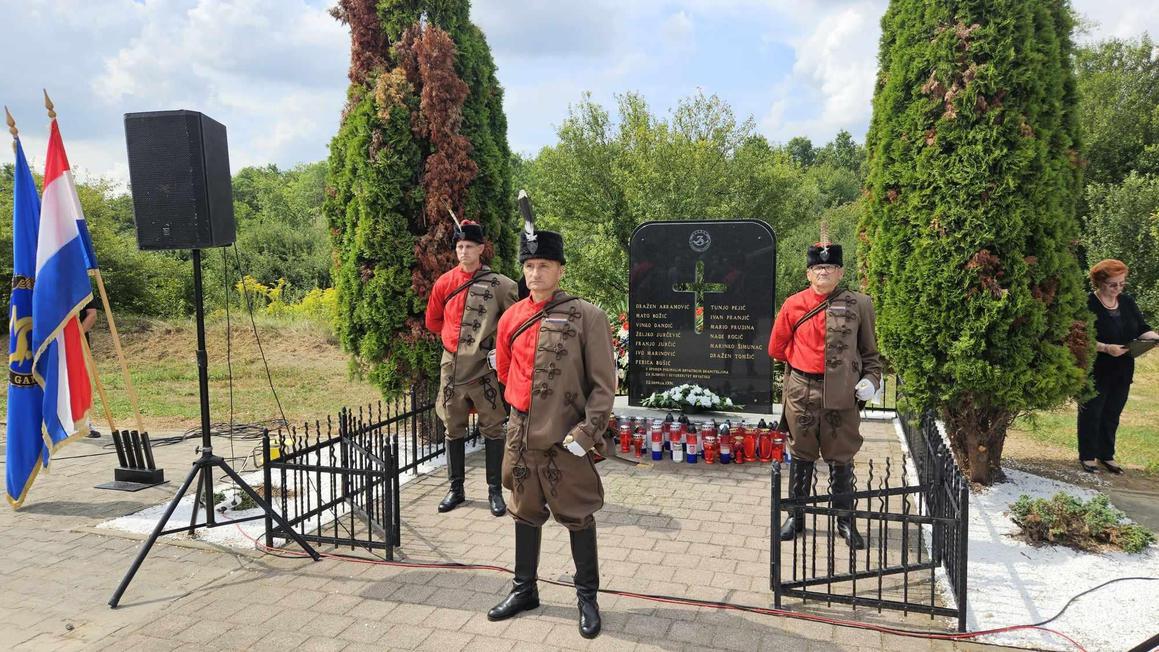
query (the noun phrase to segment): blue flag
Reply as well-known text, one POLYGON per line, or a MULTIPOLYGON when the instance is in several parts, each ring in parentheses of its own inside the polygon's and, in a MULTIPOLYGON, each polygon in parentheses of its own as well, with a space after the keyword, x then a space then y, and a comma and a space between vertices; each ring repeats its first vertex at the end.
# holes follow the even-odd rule
POLYGON ((48 465, 49 451, 42 433, 42 414, 43 390, 33 377, 32 322, 33 291, 39 226, 40 206, 39 194, 19 140, 17 138, 14 186, 12 292, 10 302, 10 319, 9 374, 6 458, 6 488, 8 501, 16 509, 22 504, 39 470, 48 465))

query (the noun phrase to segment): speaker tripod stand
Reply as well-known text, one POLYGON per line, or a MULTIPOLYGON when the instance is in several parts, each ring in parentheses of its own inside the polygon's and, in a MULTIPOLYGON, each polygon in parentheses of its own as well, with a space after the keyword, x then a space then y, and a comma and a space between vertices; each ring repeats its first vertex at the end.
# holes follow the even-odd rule
POLYGON ((202 439, 200 455, 156 526, 139 551, 137 556, 107 604, 116 609, 123 594, 160 536, 181 532, 194 533, 197 528, 209 528, 240 523, 270 517, 304 550, 317 562, 321 556, 251 487, 229 465, 222 457, 213 454, 210 431, 210 416, 208 396, 208 378, 200 249, 192 249, 197 336, 197 357, 202 439), (213 468, 218 469, 228 477, 263 510, 262 514, 248 518, 218 522, 215 517, 213 495, 213 468), (196 478, 198 482, 189 526, 165 529, 179 504, 196 478), (204 499, 206 518, 205 523, 197 523, 200 499, 204 499))

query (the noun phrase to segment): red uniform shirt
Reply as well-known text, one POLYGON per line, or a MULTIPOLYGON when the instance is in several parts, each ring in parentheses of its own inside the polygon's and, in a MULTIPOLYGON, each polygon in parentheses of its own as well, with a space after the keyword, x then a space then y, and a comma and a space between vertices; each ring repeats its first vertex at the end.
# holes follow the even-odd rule
POLYGON ((776 318, 768 348, 769 355, 776 360, 786 361, 792 368, 808 373, 823 374, 825 368, 826 311, 822 310, 804 323, 793 333, 792 328, 804 315, 825 300, 828 295, 817 294, 810 287, 787 298, 776 318))
POLYGON ((504 397, 508 404, 525 413, 529 411, 531 400, 532 381, 539 338, 539 327, 542 317, 536 320, 533 325, 527 328, 509 345, 512 333, 526 322, 530 317, 544 308, 550 299, 535 304, 530 296, 520 301, 504 312, 498 324, 496 346, 496 370, 499 382, 505 386, 504 397))
POLYGON ((468 292, 465 288, 449 301, 445 301, 449 294, 469 281, 475 274, 463 271, 459 265, 438 278, 431 291, 425 316, 425 326, 433 333, 439 334, 444 348, 453 353, 457 352, 463 314, 468 292))

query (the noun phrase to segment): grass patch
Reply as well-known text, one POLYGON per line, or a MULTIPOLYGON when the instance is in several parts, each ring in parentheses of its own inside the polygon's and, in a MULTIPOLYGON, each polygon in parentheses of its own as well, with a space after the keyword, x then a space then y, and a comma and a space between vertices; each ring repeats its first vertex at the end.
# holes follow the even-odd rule
MULTIPOLYGON (((1138 360, 1128 402, 1121 419, 1116 439, 1116 460, 1123 465, 1144 470, 1152 474, 1159 474, 1159 355, 1152 353, 1138 360)), ((1058 409, 1018 420, 1011 429, 1011 435, 1027 437, 1036 442, 1067 451, 1077 460, 1077 406, 1072 402, 1058 409)))
POLYGON ((1131 553, 1140 553, 1156 540, 1154 534, 1147 529, 1135 523, 1125 523, 1124 513, 1112 507, 1106 495, 1100 493, 1085 503, 1061 491, 1050 499, 1033 499, 1023 494, 1010 508, 1013 521, 1020 526, 1028 540, 1038 543, 1062 544, 1082 550, 1099 551, 1109 546, 1131 553))

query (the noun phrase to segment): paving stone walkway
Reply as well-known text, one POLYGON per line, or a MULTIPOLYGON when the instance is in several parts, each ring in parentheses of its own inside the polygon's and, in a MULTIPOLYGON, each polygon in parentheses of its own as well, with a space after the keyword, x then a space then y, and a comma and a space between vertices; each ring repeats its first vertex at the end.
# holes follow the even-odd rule
MULTIPOLYGON (((982 646, 894 636, 822 623, 600 595, 605 632, 590 643, 577 634, 574 590, 541 583, 542 608, 502 623, 487 622, 484 612, 506 594, 510 576, 496 572, 392 567, 327 559, 318 563, 167 538, 153 550, 116 611, 105 605, 140 544, 140 537, 94 528, 98 523, 163 502, 172 495, 195 455, 192 441, 155 450, 172 483, 133 494, 96 490, 92 486, 111 479, 115 457, 101 454, 108 439, 78 441, 65 448, 19 512, 0 509, 0 587, 5 604, 0 613, 0 650, 343 650, 426 649, 447 652, 464 649, 731 650, 944 650, 982 646)), ((608 504, 598 515, 602 587, 764 606, 773 604, 768 577, 770 527, 768 466, 659 465, 648 470, 607 463, 599 465, 608 504)), ((401 557, 409 561, 455 561, 511 567, 513 560, 513 526, 509 517, 493 518, 486 509, 482 454, 468 456, 468 504, 446 515, 434 510, 446 487, 441 474, 420 477, 404 486, 401 498, 403 524, 401 557)), ((950 620, 808 604, 809 613, 917 629, 952 632, 950 620)), ((540 577, 567 581, 572 571, 567 531, 553 522, 544 529, 540 577)), ((865 423, 866 455, 901 457, 892 423, 865 423)))

